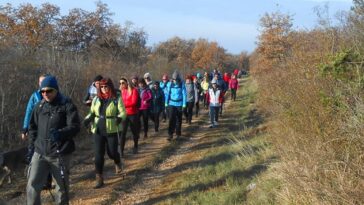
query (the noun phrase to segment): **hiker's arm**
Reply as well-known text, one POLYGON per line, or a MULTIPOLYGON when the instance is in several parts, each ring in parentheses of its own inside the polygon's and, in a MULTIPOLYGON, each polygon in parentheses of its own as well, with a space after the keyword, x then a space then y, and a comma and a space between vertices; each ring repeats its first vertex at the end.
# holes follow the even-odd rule
POLYGON ((187 98, 186 100, 187 97, 186 88, 184 84, 182 86, 182 95, 183 99, 182 103, 183 101, 182 107, 186 107, 186 102, 187 98))
POLYGON ((38 114, 37 116, 38 110, 38 103, 33 110, 30 117, 28 133, 28 140, 29 144, 28 146, 29 150, 34 150, 34 143, 37 137, 38 127, 38 114))
POLYGON ((133 89, 132 92, 132 97, 131 104, 129 105, 125 105, 124 103, 125 107, 129 107, 128 106, 132 107, 138 104, 139 93, 138 92, 136 89, 133 89))
POLYGON ((38 102, 36 102, 36 98, 35 94, 37 93, 33 93, 29 99, 28 103, 27 104, 24 120, 23 124, 23 128, 22 133, 26 134, 28 131, 30 121, 32 112, 36 103, 38 102))
POLYGON ((125 106, 124 105, 123 101, 121 97, 119 97, 118 104, 118 118, 122 118, 120 119, 125 120, 127 115, 126 114, 125 106))
POLYGON ((68 102, 66 106, 66 125, 65 127, 58 130, 60 137, 63 140, 61 141, 65 141, 73 138, 80 130, 80 121, 78 113, 77 108, 72 102, 68 102))
POLYGON ((92 102, 92 99, 91 102, 90 101, 90 96, 89 89, 87 89, 87 93, 85 95, 83 99, 83 103, 86 104, 86 105, 92 102))

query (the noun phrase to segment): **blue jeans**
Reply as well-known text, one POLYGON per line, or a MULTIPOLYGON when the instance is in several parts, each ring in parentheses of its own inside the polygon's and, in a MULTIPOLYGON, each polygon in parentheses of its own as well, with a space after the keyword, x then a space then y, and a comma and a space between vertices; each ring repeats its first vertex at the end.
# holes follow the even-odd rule
POLYGON ((214 121, 218 122, 218 116, 220 107, 218 106, 210 106, 210 118, 211 124, 214 124, 214 121))

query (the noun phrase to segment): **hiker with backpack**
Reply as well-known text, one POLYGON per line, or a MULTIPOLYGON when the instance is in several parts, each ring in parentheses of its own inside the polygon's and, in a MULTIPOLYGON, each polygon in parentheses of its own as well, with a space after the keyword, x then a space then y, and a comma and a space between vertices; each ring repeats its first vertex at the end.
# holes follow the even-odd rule
POLYGON ((144 139, 148 138, 148 120, 150 116, 151 103, 152 99, 152 94, 151 89, 147 86, 146 81, 142 78, 140 79, 139 80, 139 94, 140 98, 139 117, 142 118, 143 123, 144 139))
MULTIPOLYGON (((45 74, 42 74, 44 75, 39 76, 38 82, 39 88, 38 90, 34 91, 28 101, 24 118, 22 131, 21 138, 22 140, 26 140, 28 135, 29 125, 32 112, 36 104, 42 100, 43 99, 40 88, 41 86, 42 81, 49 75, 45 74)), ((26 162, 29 166, 32 157, 34 153, 34 149, 28 149, 28 151, 25 158, 26 162)), ((52 187, 52 177, 50 173, 45 184, 44 183, 43 189, 51 189, 52 187)))
MULTIPOLYGON (((168 85, 170 82, 167 74, 164 74, 162 77, 162 82, 161 80, 160 85, 159 87, 163 90, 164 94, 164 98, 165 100, 167 93, 168 95, 168 85)), ((167 109, 163 104, 162 118, 164 123, 165 121, 166 123, 167 115, 168 117, 167 109)))
POLYGON ((192 120, 193 112, 194 105, 197 98, 197 89, 195 85, 192 81, 192 77, 189 75, 187 75, 185 80, 186 94, 186 107, 184 110, 185 117, 186 121, 186 123, 191 124, 192 120))
POLYGON ((211 123, 209 127, 212 128, 217 126, 218 125, 219 109, 220 109, 222 104, 223 98, 222 92, 218 86, 216 78, 211 81, 211 88, 209 88, 207 95, 207 97, 209 105, 210 110, 209 111, 210 117, 210 121, 211 123))
POLYGON ((229 82, 229 86, 231 93, 231 100, 235 101, 236 99, 236 93, 239 86, 238 80, 235 78, 238 77, 234 74, 233 73, 232 77, 229 82))
POLYGON ((221 105, 219 109, 219 113, 221 117, 222 116, 223 106, 223 105, 225 101, 225 94, 228 89, 228 86, 222 78, 219 72, 216 71, 214 75, 214 76, 213 80, 214 79, 216 83, 218 88, 220 89, 222 101, 221 100, 221 105))
MULTIPOLYGON (((193 78, 193 82, 195 87, 197 91, 197 93, 195 101, 196 110, 195 112, 195 116, 198 117, 199 115, 200 105, 199 107, 201 95, 202 93, 202 89, 201 84, 200 84, 198 75, 197 75, 193 78)), ((199 74, 198 72, 197 74, 199 74)))
POLYGON ((93 134, 94 141, 95 163, 96 180, 94 188, 100 188, 104 185, 103 174, 104 163, 105 147, 110 158, 114 160, 116 174, 120 174, 122 171, 122 164, 118 150, 118 136, 121 130, 121 122, 126 119, 126 112, 122 98, 117 96, 113 83, 110 78, 104 78, 100 81, 100 85, 97 96, 93 99, 89 113, 85 118, 83 123, 86 128, 91 122, 91 131, 93 134))
POLYGON ((100 81, 103 77, 100 75, 96 75, 92 83, 89 87, 85 96, 83 100, 83 103, 88 106, 92 106, 91 105, 93 98, 97 96, 97 90, 99 86, 100 81))
POLYGON ((49 173, 51 173, 56 183, 56 204, 69 204, 69 174, 71 154, 75 149, 75 144, 73 139, 80 130, 80 122, 78 112, 76 107, 69 98, 60 93, 57 81, 54 76, 48 76, 43 79, 40 86, 40 90, 43 99, 35 105, 29 123, 29 148, 34 150, 34 154, 32 157, 28 173, 28 181, 26 191, 26 202, 28 205, 41 204, 40 193, 43 185, 49 173))
POLYGON ((202 91, 201 96, 203 99, 203 105, 205 109, 208 109, 208 105, 207 96, 208 90, 210 86, 210 81, 208 75, 208 74, 206 71, 202 82, 201 83, 201 87, 202 91))
POLYGON ((151 118, 154 123, 155 132, 158 132, 159 130, 159 122, 160 114, 164 109, 164 94, 163 90, 159 87, 160 83, 157 81, 155 81, 153 86, 152 93, 152 99, 151 114, 151 118))
POLYGON ((165 99, 165 106, 167 107, 169 115, 168 136, 167 140, 171 141, 173 138, 173 134, 175 133, 176 134, 176 138, 179 139, 181 135, 182 118, 183 110, 186 106, 186 88, 180 77, 179 73, 175 70, 172 76, 172 82, 167 86, 168 92, 165 99))
POLYGON ((123 158, 124 154, 124 149, 125 147, 127 130, 129 125, 133 136, 134 145, 133 149, 133 153, 136 154, 138 151, 138 143, 140 131, 140 120, 139 115, 140 99, 138 89, 134 87, 133 86, 125 77, 121 77, 119 83, 120 83, 120 87, 122 100, 124 104, 126 112, 126 118, 122 123, 123 130, 122 130, 120 142, 121 151, 121 155, 123 158))

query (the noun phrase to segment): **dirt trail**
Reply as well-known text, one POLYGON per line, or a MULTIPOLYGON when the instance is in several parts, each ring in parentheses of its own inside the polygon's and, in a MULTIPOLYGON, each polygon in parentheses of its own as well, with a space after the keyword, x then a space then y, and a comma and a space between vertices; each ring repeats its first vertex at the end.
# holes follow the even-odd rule
MULTIPOLYGON (((71 204, 77 205, 106 204, 146 204, 152 204, 151 198, 158 198, 159 193, 168 194, 169 190, 164 190, 160 185, 167 175, 169 177, 180 174, 175 168, 179 165, 198 158, 200 156, 192 156, 191 148, 192 149, 205 141, 202 140, 211 134, 211 128, 208 128, 208 114, 206 110, 201 109, 200 117, 194 118, 191 125, 187 125, 183 123, 182 131, 183 139, 176 141, 170 142, 166 140, 167 134, 166 123, 161 123, 161 127, 160 132, 155 133, 153 128, 149 130, 150 136, 148 139, 141 139, 140 144, 139 153, 135 155, 131 154, 132 140, 128 140, 127 144, 126 155, 123 160, 125 169, 122 176, 114 174, 114 166, 112 161, 105 155, 105 167, 104 172, 105 186, 100 189, 93 189, 95 176, 94 172, 93 153, 91 140, 75 152, 75 156, 72 162, 73 166, 71 170, 71 188, 70 192, 71 204)), ((25 198, 25 178, 17 186, 18 191, 16 196, 11 200, 7 204, 24 204, 25 198)), ((42 204, 53 204, 51 193, 42 191, 42 204)), ((223 126, 212 129, 216 132, 222 132, 223 126)), ((229 105, 229 100, 225 104, 226 109, 229 105)))

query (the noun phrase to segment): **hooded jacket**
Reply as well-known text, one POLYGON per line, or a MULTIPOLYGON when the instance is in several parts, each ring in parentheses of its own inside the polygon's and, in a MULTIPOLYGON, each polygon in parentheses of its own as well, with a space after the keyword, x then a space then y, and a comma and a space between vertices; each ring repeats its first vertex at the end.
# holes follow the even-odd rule
POLYGON ((168 106, 173 106, 178 107, 183 106, 181 107, 186 107, 186 88, 184 83, 182 82, 180 77, 178 73, 175 71, 172 76, 173 79, 176 79, 176 83, 172 82, 167 85, 168 93, 166 96, 165 101, 165 105, 168 106))

